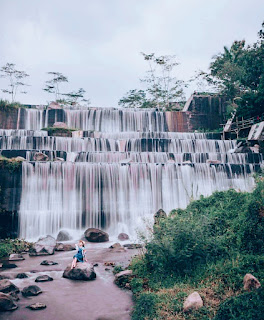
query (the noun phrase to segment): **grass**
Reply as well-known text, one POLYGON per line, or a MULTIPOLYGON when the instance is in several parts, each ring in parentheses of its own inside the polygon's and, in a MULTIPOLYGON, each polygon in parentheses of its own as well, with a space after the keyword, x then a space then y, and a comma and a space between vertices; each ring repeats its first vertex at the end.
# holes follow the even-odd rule
POLYGON ((0 258, 4 258, 8 257, 11 253, 20 253, 26 251, 31 248, 33 244, 22 239, 3 239, 5 240, 0 240, 0 258))
POLYGON ((7 158, 0 155, 0 168, 5 169, 6 169, 11 173, 12 173, 19 170, 21 167, 22 160, 17 160, 17 158, 7 158))
POLYGON ((194 201, 184 210, 173 210, 168 218, 160 220, 159 224, 154 226, 151 240, 146 241, 146 252, 133 258, 129 268, 133 270, 134 277, 130 282, 135 304, 132 316, 132 320, 173 320, 206 320, 210 319, 221 320, 237 319, 244 320, 261 319, 254 315, 263 315, 263 309, 261 301, 264 292, 260 290, 250 293, 245 293, 243 287, 243 279, 246 273, 252 273, 264 286, 264 237, 264 178, 259 176, 256 188, 253 193, 244 193, 231 190, 223 192, 217 192, 209 197, 194 201), (204 306, 198 311, 187 313, 183 313, 183 303, 186 297, 194 291, 198 291, 204 302, 204 306))
POLYGON ((0 99, 0 110, 4 111, 8 111, 13 109, 24 108, 24 105, 20 104, 22 103, 16 102, 12 102, 12 103, 7 100, 0 99))

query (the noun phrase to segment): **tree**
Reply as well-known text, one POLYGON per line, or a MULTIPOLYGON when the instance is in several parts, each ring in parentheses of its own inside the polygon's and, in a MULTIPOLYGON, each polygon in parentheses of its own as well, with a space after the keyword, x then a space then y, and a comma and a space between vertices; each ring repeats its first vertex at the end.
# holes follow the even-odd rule
MULTIPOLYGON (((0 70, 0 77, 5 78, 7 78, 9 81, 8 89, 2 89, 2 92, 6 93, 11 95, 11 99, 13 103, 14 101, 19 87, 23 87, 28 86, 23 80, 29 76, 26 72, 17 70, 15 68, 15 64, 11 63, 7 63, 7 64, 3 66, 0 70)), ((20 93, 25 94, 28 92, 24 91, 20 91, 20 93)))
POLYGON ((52 79, 45 82, 46 84, 45 88, 43 88, 44 91, 55 94, 55 101, 59 100, 60 98, 60 84, 67 82, 68 82, 68 78, 61 73, 57 72, 48 72, 47 74, 51 75, 52 77, 52 79))
POLYGON ((79 103, 79 99, 81 99, 82 102, 84 102, 89 105, 90 103, 90 101, 89 100, 84 98, 84 95, 86 91, 82 88, 81 88, 77 91, 73 91, 65 94, 61 94, 67 97, 66 102, 68 104, 69 104, 73 106, 77 105, 79 103))
POLYGON ((264 22, 261 29, 258 34, 259 40, 251 45, 246 46, 244 40, 240 41, 234 41, 230 49, 225 46, 223 52, 213 57, 213 60, 210 65, 209 73, 202 72, 199 74, 205 78, 208 83, 217 87, 220 94, 225 95, 229 101, 229 105, 235 107, 237 112, 237 117, 248 117, 259 116, 263 113, 264 107, 264 29, 264 22))
POLYGON ((146 88, 145 90, 140 89, 140 90, 135 89, 128 92, 124 97, 120 99, 119 104, 124 107, 139 107, 150 108, 157 107, 158 109, 163 108, 169 108, 171 103, 178 102, 184 98, 183 89, 185 85, 183 81, 176 78, 173 73, 175 68, 179 64, 176 60, 175 56, 167 55, 161 56, 157 56, 153 53, 149 54, 141 53, 144 59, 148 64, 149 69, 144 78, 139 80, 144 84, 146 88))
POLYGON ((146 96, 146 92, 144 90, 140 90, 134 89, 126 93, 126 95, 121 99, 120 99, 118 104, 122 106, 122 107, 137 108, 141 108, 154 107, 154 104, 147 100, 146 96))

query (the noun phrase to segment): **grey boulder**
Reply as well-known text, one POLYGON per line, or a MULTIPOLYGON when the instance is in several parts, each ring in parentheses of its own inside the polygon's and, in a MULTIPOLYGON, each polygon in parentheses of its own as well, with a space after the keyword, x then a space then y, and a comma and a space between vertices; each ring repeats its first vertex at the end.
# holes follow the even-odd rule
POLYGON ((17 305, 14 301, 12 297, 10 295, 0 292, 0 311, 11 311, 17 309, 18 306, 17 305))
POLYGON ((71 269, 71 264, 68 265, 63 274, 63 277, 66 278, 74 280, 86 280, 84 281, 94 280, 96 277, 96 273, 95 273, 93 265, 89 263, 85 262, 79 262, 74 269, 71 269))
POLYGON ((67 241, 72 239, 72 238, 69 233, 69 232, 65 230, 61 230, 61 232, 60 230, 57 236, 57 239, 55 240, 60 241, 67 241))
POLYGON ((42 291, 38 286, 34 285, 29 285, 31 286, 24 287, 22 291, 21 292, 23 296, 27 297, 31 296, 35 296, 41 293, 42 293, 42 291))
POLYGON ((0 292, 5 293, 16 292, 16 293, 20 292, 19 288, 10 281, 6 279, 2 279, 4 280, 0 280, 0 292))
POLYGON ((54 254, 55 249, 56 245, 56 239, 49 235, 48 236, 41 238, 34 244, 32 249, 30 251, 29 255, 31 256, 50 255, 54 254))
POLYGON ((90 242, 105 242, 109 241, 109 235, 105 232, 99 229, 93 228, 88 228, 85 232, 85 238, 90 242))

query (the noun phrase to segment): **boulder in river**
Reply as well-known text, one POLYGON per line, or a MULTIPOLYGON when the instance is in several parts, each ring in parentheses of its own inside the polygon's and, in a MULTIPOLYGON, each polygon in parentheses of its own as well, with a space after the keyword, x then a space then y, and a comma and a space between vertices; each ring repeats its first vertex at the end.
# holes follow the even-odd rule
POLYGON ((247 273, 249 274, 246 274, 243 280, 244 288, 244 290, 250 291, 256 289, 258 289, 261 285, 257 278, 253 276, 254 275, 247 273))
POLYGON ((13 268, 17 268, 17 265, 13 263, 3 263, 2 266, 2 268, 9 269, 13 268))
POLYGON ((63 274, 64 279, 65 278, 68 278, 74 280, 86 280, 84 281, 94 280, 96 277, 96 273, 95 273, 93 265, 87 262, 78 262, 75 268, 71 269, 71 264, 68 265, 63 274))
POLYGON ((53 281, 53 278, 47 275, 40 275, 42 276, 38 276, 35 280, 35 282, 44 282, 53 281))
POLYGON ((197 310, 203 307, 203 301, 201 297, 198 292, 194 292, 188 296, 184 302, 183 309, 184 312, 188 312, 193 310, 197 310))
POLYGON ((69 244, 57 243, 55 249, 55 251, 69 251, 76 250, 75 246, 71 244, 69 244))
POLYGON ((109 247, 111 250, 111 251, 118 252, 122 252, 126 250, 120 243, 115 243, 109 247))
POLYGON ((125 233, 120 233, 118 236, 118 240, 122 241, 129 240, 129 236, 125 233))
POLYGON ((90 242, 105 242, 109 241, 109 235, 105 232, 99 229, 93 228, 88 228, 85 232, 85 238, 90 242))
POLYGON ((0 292, 0 311, 11 311, 17 309, 18 306, 17 305, 14 301, 12 297, 10 295, 0 292))
POLYGON ((24 260, 26 259, 22 256, 24 255, 13 253, 15 254, 10 254, 9 259, 9 261, 19 261, 24 260))
POLYGON ((4 280, 0 280, 0 292, 6 293, 15 292, 17 293, 20 292, 19 288, 10 281, 6 279, 2 279, 4 280))
POLYGON ((48 266, 52 265, 56 265, 59 263, 49 260, 44 260, 39 264, 42 265, 48 266))
POLYGON ((34 285, 29 285, 31 286, 24 287, 22 291, 21 290, 22 295, 26 297, 31 296, 35 296, 41 293, 42 293, 42 291, 38 286, 34 285))
POLYGON ((16 278, 20 279, 27 278, 28 278, 28 275, 25 273, 18 273, 16 276, 16 278))
POLYGON ((61 230, 61 232, 60 230, 57 236, 57 239, 55 240, 60 241, 67 241, 72 239, 72 238, 69 233, 69 232, 65 230, 61 230))
POLYGON ((49 235, 48 236, 41 238, 35 243, 29 253, 30 256, 51 255, 54 254, 55 249, 56 245, 56 239, 49 235))
POLYGON ((41 152, 36 152, 34 155, 33 160, 36 161, 48 161, 49 159, 49 157, 45 154, 41 152))
POLYGON ((46 305, 42 303, 38 302, 27 306, 26 308, 28 308, 32 310, 41 310, 46 308, 46 305))

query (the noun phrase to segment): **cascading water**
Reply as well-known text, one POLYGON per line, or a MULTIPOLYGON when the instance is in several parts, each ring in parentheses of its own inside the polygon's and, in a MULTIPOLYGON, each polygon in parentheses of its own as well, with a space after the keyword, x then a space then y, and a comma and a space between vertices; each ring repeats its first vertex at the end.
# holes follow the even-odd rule
POLYGON ((216 140, 214 134, 169 132, 165 113, 152 110, 118 110, 114 109, 64 110, 41 110, 27 109, 25 122, 18 119, 17 123, 25 123, 25 127, 17 130, 0 130, 0 145, 1 153, 6 156, 10 150, 26 157, 22 167, 23 183, 19 217, 20 229, 20 236, 27 239, 35 239, 42 235, 51 234, 56 235, 61 228, 77 232, 79 237, 87 227, 96 227, 106 229, 113 237, 122 231, 134 236, 138 227, 143 225, 145 219, 152 218, 154 213, 161 207, 168 212, 173 209, 186 207, 191 199, 197 199, 202 195, 206 196, 217 190, 225 190, 232 188, 243 191, 251 190, 254 185, 253 172, 263 165, 262 154, 231 153, 237 146, 237 141, 228 141, 216 140), (47 131, 40 131, 41 128, 50 126, 57 121, 65 121, 69 127, 85 130, 82 138, 53 137, 47 136, 47 131), (33 162, 35 152, 44 152, 51 160, 46 162, 33 162))

